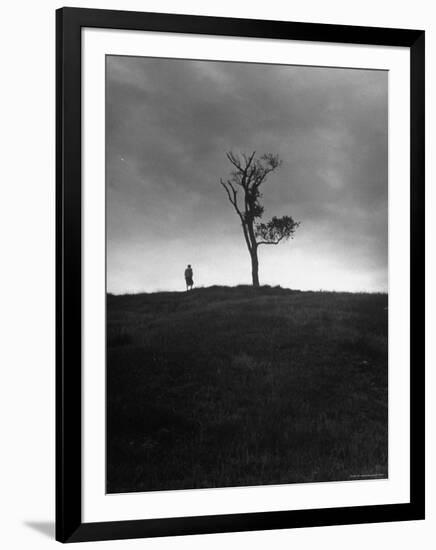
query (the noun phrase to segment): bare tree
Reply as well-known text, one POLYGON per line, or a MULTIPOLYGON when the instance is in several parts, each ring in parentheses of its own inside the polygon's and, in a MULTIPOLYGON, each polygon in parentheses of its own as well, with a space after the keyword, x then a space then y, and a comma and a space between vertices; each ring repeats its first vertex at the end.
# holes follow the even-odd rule
POLYGON ((263 197, 260 191, 261 185, 266 181, 267 177, 281 165, 281 161, 277 155, 267 153, 260 157, 256 157, 254 152, 250 155, 243 153, 239 155, 229 152, 225 154, 234 168, 226 182, 220 178, 220 182, 227 194, 228 198, 240 220, 245 241, 251 258, 252 274, 252 282, 254 287, 259 287, 259 275, 258 246, 263 245, 276 245, 282 241, 293 237, 294 233, 300 222, 295 222, 291 216, 284 216, 280 218, 274 216, 267 224, 256 221, 263 217, 264 208, 259 200, 263 197))

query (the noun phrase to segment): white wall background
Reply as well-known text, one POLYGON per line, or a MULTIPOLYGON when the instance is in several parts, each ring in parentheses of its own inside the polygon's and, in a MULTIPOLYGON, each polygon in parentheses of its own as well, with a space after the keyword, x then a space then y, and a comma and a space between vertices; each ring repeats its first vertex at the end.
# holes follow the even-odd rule
MULTIPOLYGON (((38 550, 54 546, 54 331, 54 247, 55 81, 55 9, 63 4, 52 0, 41 2, 21 1, 2 5, 0 112, 0 131, 2 167, 0 174, 0 366, 0 545, 6 549, 30 548, 38 550)), ((316 549, 329 547, 354 550, 391 547, 399 550, 413 547, 425 550, 433 548, 436 537, 435 475, 431 465, 436 456, 434 424, 436 409, 432 400, 436 379, 431 367, 436 363, 435 327, 436 296, 430 280, 436 276, 436 224, 429 214, 436 211, 435 190, 427 187, 427 412, 428 456, 427 521, 419 522, 319 528, 100 543, 111 549, 127 548, 178 549, 263 547, 316 549)), ((307 0, 303 2, 223 0, 207 3, 200 0, 107 0, 103 2, 76 0, 70 5, 88 7, 258 18, 391 27, 424 28, 427 32, 427 99, 434 91, 434 65, 436 18, 430 1, 399 2, 394 0, 369 0, 354 2, 343 0, 307 0)), ((427 100, 427 181, 432 182, 432 168, 430 132, 435 126, 435 111, 427 100)))

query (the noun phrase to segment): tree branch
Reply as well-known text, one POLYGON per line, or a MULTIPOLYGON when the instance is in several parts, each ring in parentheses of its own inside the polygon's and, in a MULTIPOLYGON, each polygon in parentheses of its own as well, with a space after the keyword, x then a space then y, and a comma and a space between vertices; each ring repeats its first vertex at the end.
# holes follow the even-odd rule
POLYGON ((239 209, 237 199, 237 190, 235 189, 230 181, 224 182, 221 178, 220 180, 221 184, 225 190, 229 199, 229 200, 239 215, 242 216, 242 214, 240 210, 239 209), (230 192, 230 188, 232 190, 233 198, 230 192))
POLYGON ((250 253, 251 253, 252 247, 248 234, 244 216, 240 210, 238 205, 237 198, 237 191, 229 180, 225 183, 221 178, 220 182, 227 194, 228 198, 230 202, 233 206, 239 217, 241 221, 242 226, 245 240, 250 253), (230 193, 229 186, 232 191, 232 194, 230 193), (233 193, 233 198, 231 197, 233 193))
POLYGON ((257 245, 265 244, 266 245, 275 245, 279 244, 281 240, 286 236, 283 235, 275 241, 261 241, 257 242, 257 245))
POLYGON ((245 153, 242 153, 242 157, 244 162, 244 166, 240 158, 240 157, 231 152, 226 153, 227 158, 237 171, 234 175, 234 182, 240 186, 246 191, 249 189, 252 179, 253 175, 256 171, 256 165, 251 167, 256 151, 252 151, 254 152, 248 157, 245 153))
POLYGON ((243 173, 244 171, 239 160, 232 152, 227 152, 226 155, 228 159, 231 163, 239 172, 243 173))
POLYGON ((245 153, 242 154, 245 162, 245 169, 247 173, 249 169, 255 155, 256 151, 253 151, 249 158, 245 153))

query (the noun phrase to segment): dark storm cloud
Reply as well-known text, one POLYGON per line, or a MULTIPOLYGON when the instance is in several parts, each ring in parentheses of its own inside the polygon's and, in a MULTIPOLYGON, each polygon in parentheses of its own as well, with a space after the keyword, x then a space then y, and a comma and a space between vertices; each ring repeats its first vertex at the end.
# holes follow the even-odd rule
POLYGON ((249 282, 248 257, 237 220, 218 183, 230 170, 225 151, 278 152, 284 163, 264 186, 265 218, 288 213, 302 222, 294 241, 261 251, 261 278, 263 283, 304 288, 332 288, 356 290, 387 289, 387 116, 387 73, 378 71, 119 57, 107 57, 107 178, 108 200, 108 288, 114 292, 179 288, 185 263, 193 263, 201 285, 249 282))

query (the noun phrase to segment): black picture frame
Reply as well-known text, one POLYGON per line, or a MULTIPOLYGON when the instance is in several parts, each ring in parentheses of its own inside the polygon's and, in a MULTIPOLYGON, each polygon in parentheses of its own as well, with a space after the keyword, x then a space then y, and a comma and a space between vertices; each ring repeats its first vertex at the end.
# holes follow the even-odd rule
POLYGON ((69 542, 150 537, 332 525, 398 521, 424 519, 425 512, 424 393, 424 315, 425 311, 424 280, 424 143, 425 83, 424 79, 425 33, 419 30, 380 28, 164 14, 70 8, 61 8, 56 13, 56 177, 57 184, 56 249, 56 346, 56 540, 69 542), (411 132, 410 137, 411 189, 411 272, 410 439, 410 499, 409 503, 254 513, 90 523, 82 523, 82 431, 81 427, 82 297, 82 213, 81 165, 82 157, 81 122, 81 54, 82 48, 81 29, 85 27, 279 39, 406 47, 410 49, 411 74, 410 79, 411 132))

